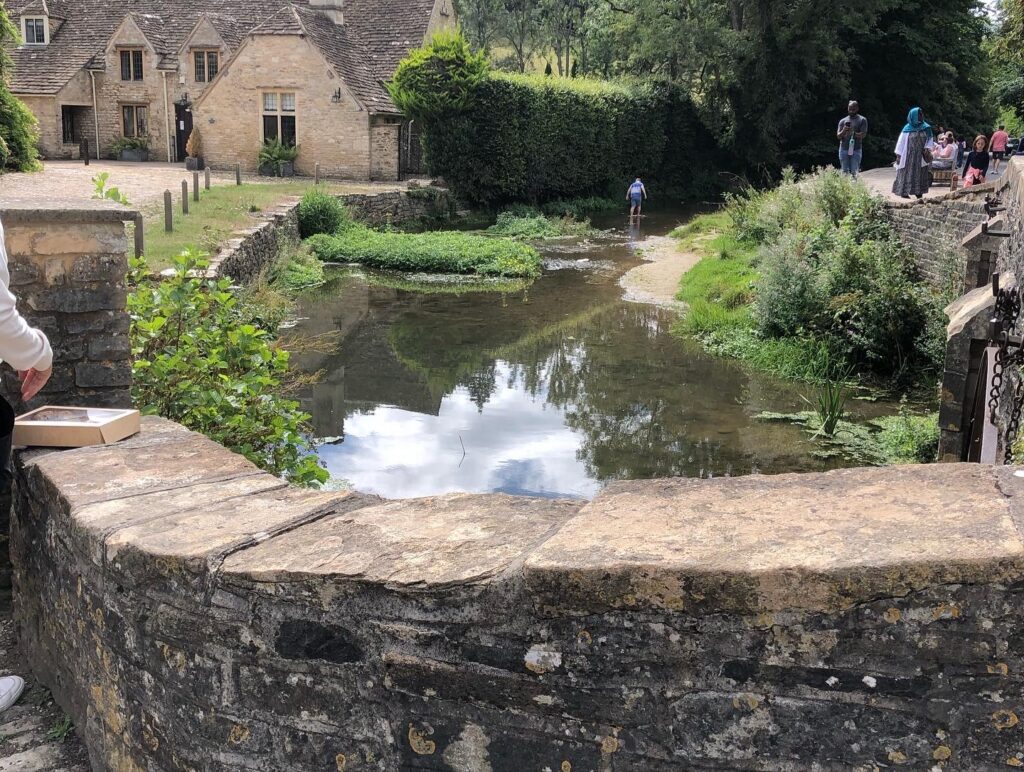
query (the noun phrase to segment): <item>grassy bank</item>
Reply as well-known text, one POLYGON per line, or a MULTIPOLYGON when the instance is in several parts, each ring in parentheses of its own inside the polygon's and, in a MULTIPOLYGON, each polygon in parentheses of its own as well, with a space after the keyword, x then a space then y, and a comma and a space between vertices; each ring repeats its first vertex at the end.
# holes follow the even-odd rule
POLYGON ((911 253, 901 244, 882 213, 882 204, 863 187, 830 170, 800 179, 790 176, 771 192, 750 191, 732 198, 721 212, 700 217, 673 232, 682 249, 699 253, 703 259, 683 277, 677 297, 689 307, 676 330, 700 339, 709 351, 742 359, 763 370, 791 379, 819 381, 841 374, 868 383, 903 389, 933 381, 941 365, 943 317, 940 309, 951 299, 929 289, 919 276, 911 253))

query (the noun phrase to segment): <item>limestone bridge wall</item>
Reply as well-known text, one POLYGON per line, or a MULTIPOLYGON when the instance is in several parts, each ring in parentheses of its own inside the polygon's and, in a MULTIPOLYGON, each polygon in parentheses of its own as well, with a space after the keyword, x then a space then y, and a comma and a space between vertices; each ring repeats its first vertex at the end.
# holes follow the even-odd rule
POLYGON ((160 419, 146 419, 142 434, 116 446, 21 455, 12 535, 17 619, 25 658, 75 720, 98 770, 483 770, 581 772, 589 770, 936 768, 981 770, 1024 765, 1024 537, 1024 480, 1010 468, 950 465, 848 470, 817 474, 616 483, 589 503, 484 495, 458 495, 402 501, 293 489, 209 440, 160 419))

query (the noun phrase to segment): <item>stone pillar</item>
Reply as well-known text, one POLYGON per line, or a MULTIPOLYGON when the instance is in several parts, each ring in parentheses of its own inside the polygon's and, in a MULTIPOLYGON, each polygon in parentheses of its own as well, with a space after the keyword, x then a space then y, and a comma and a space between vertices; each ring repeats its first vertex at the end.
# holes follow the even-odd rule
POLYGON ((54 351, 54 373, 43 392, 28 405, 21 404, 17 377, 9 366, 3 368, 3 392, 19 412, 44 404, 130 407, 131 353, 128 335, 129 319, 126 307, 127 240, 125 222, 133 221, 137 213, 111 201, 48 201, 0 202, 0 219, 5 227, 12 290, 18 299, 19 310, 32 324, 47 333, 54 351))

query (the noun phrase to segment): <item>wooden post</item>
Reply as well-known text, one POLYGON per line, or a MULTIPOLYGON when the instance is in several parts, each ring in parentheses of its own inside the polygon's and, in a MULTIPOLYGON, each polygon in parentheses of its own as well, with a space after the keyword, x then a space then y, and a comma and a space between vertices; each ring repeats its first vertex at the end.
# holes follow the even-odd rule
POLYGON ((135 215, 134 228, 134 235, 135 257, 138 258, 144 254, 144 231, 143 218, 141 212, 135 215))
POLYGON ((242 185, 241 176, 241 172, 240 163, 236 163, 235 167, 235 171, 236 185, 242 185))
POLYGON ((209 167, 206 167, 204 173, 204 186, 205 190, 210 190, 211 184, 211 176, 209 167))
POLYGON ((315 184, 320 184, 320 163, 316 161, 315 168, 315 184))
POLYGON ((187 180, 182 180, 181 184, 182 202, 182 211, 185 216, 189 213, 188 190, 188 184, 187 180))
POLYGON ((199 184, 199 174, 196 170, 193 174, 193 198, 197 203, 200 199, 199 184))
POLYGON ((166 232, 173 232, 173 204, 171 190, 165 190, 163 198, 164 200, 164 224, 166 232))
POLYGON ((83 138, 80 143, 80 154, 84 161, 84 165, 87 166, 90 164, 90 157, 89 142, 87 138, 83 138))

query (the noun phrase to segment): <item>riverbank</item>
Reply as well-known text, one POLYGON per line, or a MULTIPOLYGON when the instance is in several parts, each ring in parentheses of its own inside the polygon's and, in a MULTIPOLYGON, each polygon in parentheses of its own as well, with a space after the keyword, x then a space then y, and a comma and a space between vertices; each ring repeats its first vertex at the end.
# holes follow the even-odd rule
POLYGON ((632 302, 645 303, 683 312, 687 306, 677 297, 680 281, 684 275, 702 260, 702 254, 691 249, 683 249, 678 240, 667 236, 649 236, 637 252, 647 262, 628 271, 618 282, 625 291, 625 299, 632 302))

